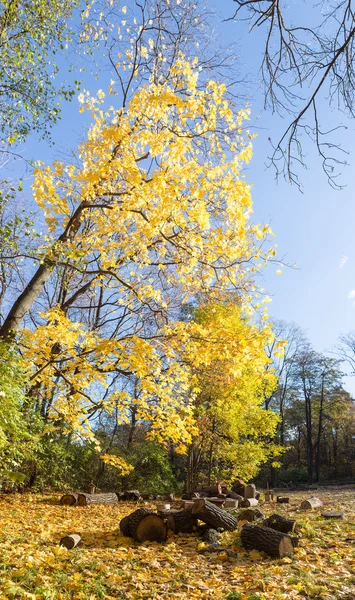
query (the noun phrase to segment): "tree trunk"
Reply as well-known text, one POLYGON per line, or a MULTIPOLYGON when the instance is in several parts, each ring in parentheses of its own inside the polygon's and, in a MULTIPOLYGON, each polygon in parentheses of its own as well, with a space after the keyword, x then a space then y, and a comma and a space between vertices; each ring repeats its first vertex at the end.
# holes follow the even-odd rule
POLYGON ((71 549, 77 546, 81 540, 81 536, 77 534, 70 534, 70 535, 63 537, 60 541, 60 546, 63 546, 67 548, 67 549, 71 549))
POLYGON ((285 518, 278 514, 273 514, 263 521, 263 525, 278 531, 285 533, 293 532, 296 524, 295 520, 285 518))
POLYGON ((278 531, 267 527, 262 527, 255 525, 246 524, 242 529, 241 534, 241 539, 243 547, 248 550, 254 550, 263 551, 270 556, 274 558, 281 558, 286 555, 293 555, 293 545, 290 537, 278 531))
POLYGON ((118 504, 118 498, 116 493, 109 493, 93 494, 93 495, 86 493, 78 493, 77 504, 80 506, 86 506, 94 504, 118 504))
POLYGON ((192 514, 191 508, 188 508, 181 511, 175 511, 170 513, 167 519, 167 523, 168 529, 174 532, 175 534, 180 533, 194 533, 197 529, 197 517, 192 514))
POLYGON ((14 334, 20 327, 23 319, 34 303, 42 291, 45 284, 50 278, 54 267, 58 258, 61 254, 63 246, 69 240, 74 238, 81 225, 82 212, 87 206, 87 202, 82 202, 76 209, 69 221, 65 229, 54 244, 23 291, 17 298, 13 304, 3 324, 0 329, 0 338, 7 340, 11 340, 14 334))
POLYGON ((201 499, 194 502, 192 509, 192 514, 196 516, 199 519, 216 529, 221 528, 230 531, 232 531, 238 528, 238 522, 235 517, 222 509, 219 508, 207 500, 201 499))
POLYGON ((67 506, 73 505, 77 502, 78 496, 78 494, 76 493, 70 493, 63 495, 60 500, 60 504, 63 505, 69 505, 67 506))
POLYGON ((316 482, 320 481, 320 473, 321 451, 321 441, 323 421, 324 399, 324 380, 325 374, 323 371, 322 376, 322 381, 320 399, 320 405, 318 423, 317 443, 316 448, 316 482))
POLYGON ((313 497, 306 500, 304 500, 301 504, 301 508, 304 510, 311 510, 315 508, 319 508, 319 507, 323 506, 323 502, 319 499, 315 497, 313 497))
POLYGON ((130 537, 139 542, 150 541, 165 541, 167 536, 167 527, 162 517, 155 513, 144 508, 140 508, 126 517, 123 526, 120 524, 121 531, 125 530, 128 532, 130 537))

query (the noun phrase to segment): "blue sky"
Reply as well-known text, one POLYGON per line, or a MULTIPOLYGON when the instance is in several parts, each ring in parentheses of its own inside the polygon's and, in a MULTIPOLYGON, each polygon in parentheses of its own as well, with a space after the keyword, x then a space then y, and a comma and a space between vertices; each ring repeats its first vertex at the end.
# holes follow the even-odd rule
MULTIPOLYGON (((355 328, 355 258, 354 239, 355 205, 353 198, 355 161, 353 157, 355 120, 346 122, 348 130, 340 135, 343 144, 350 152, 349 160, 350 166, 343 170, 342 182, 346 183, 346 188, 340 192, 334 191, 328 184, 315 151, 310 147, 307 156, 308 170, 301 172, 303 194, 284 180, 275 181, 275 172, 265 168, 265 162, 270 151, 269 137, 275 139, 289 121, 262 110, 262 92, 257 83, 257 73, 262 53, 262 43, 258 33, 248 33, 248 23, 237 24, 233 22, 223 23, 221 18, 215 21, 216 30, 227 44, 238 39, 241 68, 253 74, 255 81, 251 89, 252 122, 257 126, 258 136, 254 143, 254 157, 245 175, 254 185, 255 220, 271 224, 276 236, 280 258, 284 258, 287 263, 296 264, 296 268, 284 268, 281 277, 276 274, 277 265, 270 266, 265 274, 264 286, 273 300, 269 310, 272 317, 294 322, 303 328, 317 351, 332 351, 340 334, 355 328)), ((50 150, 44 143, 39 145, 34 139, 26 145, 26 155, 48 161, 63 151, 75 148, 78 140, 83 138, 85 130, 85 119, 79 116, 78 104, 75 100, 63 107, 63 117, 61 123, 54 128, 53 137, 57 145, 50 150)), ((231 0, 207 0, 214 7, 225 17, 233 15, 234 5, 231 0)), ((326 111, 327 125, 338 124, 341 118, 338 111, 326 111)), ((93 93, 104 84, 92 80, 84 83, 93 93)), ((355 379, 347 379, 347 388, 355 394, 355 379)), ((307 3, 297 3, 297 8, 305 13, 307 3)), ((324 110, 328 105, 324 99, 324 110)))

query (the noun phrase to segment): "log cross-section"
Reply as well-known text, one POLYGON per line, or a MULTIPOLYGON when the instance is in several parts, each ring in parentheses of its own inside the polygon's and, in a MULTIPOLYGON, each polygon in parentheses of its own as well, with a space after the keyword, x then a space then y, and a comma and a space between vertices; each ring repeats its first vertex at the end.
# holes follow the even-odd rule
POLYGON ((76 493, 67 493, 62 496, 60 500, 60 504, 63 505, 70 506, 76 504, 78 496, 78 494, 76 493))
POLYGON ((263 551, 270 556, 274 558, 281 558, 286 555, 293 555, 293 545, 291 537, 268 527, 261 527, 256 525, 247 524, 243 526, 241 533, 241 539, 243 547, 248 550, 254 550, 263 551))
POLYGON ((143 508, 138 509, 126 517, 123 518, 120 524, 120 528, 123 534, 131 537, 138 542, 151 541, 165 541, 167 536, 167 528, 166 524, 161 516, 149 510, 142 507, 143 508))
POLYGON ((238 527, 238 521, 232 514, 216 506, 207 500, 205 499, 200 499, 195 501, 192 510, 192 514, 202 521, 216 529, 221 528, 230 531, 235 531, 238 527))

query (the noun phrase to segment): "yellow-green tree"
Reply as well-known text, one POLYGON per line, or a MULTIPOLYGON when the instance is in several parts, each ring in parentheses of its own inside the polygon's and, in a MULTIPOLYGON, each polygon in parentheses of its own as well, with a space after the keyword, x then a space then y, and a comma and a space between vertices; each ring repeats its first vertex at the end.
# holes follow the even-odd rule
MULTIPOLYGON (((266 347, 274 337, 269 324, 259 325, 251 323, 249 319, 244 317, 238 303, 228 302, 223 304, 213 303, 201 306, 194 311, 194 318, 201 327, 201 342, 196 342, 190 358, 197 381, 198 391, 194 404, 194 412, 197 424, 198 433, 194 438, 188 452, 188 486, 192 489, 198 482, 198 477, 206 478, 211 483, 211 477, 229 480, 238 476, 247 480, 256 475, 261 464, 280 453, 281 448, 269 441, 274 435, 278 420, 277 414, 264 408, 265 393, 271 394, 277 382, 274 372, 268 367, 271 361, 266 352, 266 347)), ((282 353, 282 341, 273 348, 276 353, 282 353)))

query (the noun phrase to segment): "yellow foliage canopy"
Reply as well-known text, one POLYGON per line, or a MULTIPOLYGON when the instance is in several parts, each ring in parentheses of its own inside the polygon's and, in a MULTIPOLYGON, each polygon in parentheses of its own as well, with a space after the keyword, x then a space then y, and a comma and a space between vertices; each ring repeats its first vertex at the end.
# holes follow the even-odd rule
MULTIPOLYGON (((195 430, 192 417, 191 368, 181 357, 181 349, 188 354, 191 365, 210 364, 215 359, 217 346, 202 343, 204 338, 218 339, 221 333, 212 321, 198 324, 200 343, 193 343, 196 325, 179 320, 180 306, 200 294, 212 301, 223 301, 231 293, 237 293, 242 311, 250 311, 254 286, 252 274, 275 253, 273 249, 263 251, 262 244, 270 229, 251 224, 252 205, 250 187, 241 174, 242 164, 251 158, 250 136, 242 134, 242 126, 249 113, 244 109, 236 113, 226 98, 226 87, 210 80, 205 86, 198 86, 198 65, 179 57, 167 81, 145 84, 134 94, 125 108, 102 110, 105 93, 100 91, 96 98, 83 93, 79 99, 84 109, 90 111, 94 122, 85 141, 79 148, 80 166, 58 162, 37 168, 33 187, 35 200, 44 211, 48 228, 47 245, 42 248, 42 264, 61 271, 61 286, 57 304, 42 316, 42 324, 35 329, 23 331, 24 357, 33 370, 33 380, 50 400, 48 412, 52 419, 59 419, 84 436, 91 436, 89 419, 100 410, 112 411, 118 407, 121 423, 127 421, 128 407, 134 403, 140 420, 151 423, 151 435, 160 441, 172 440, 184 450, 195 430), (115 375, 139 378, 140 398, 112 383, 115 375)), ((261 342, 252 336, 238 342, 245 364, 254 359, 261 342)), ((235 342, 227 342, 217 349, 221 360, 229 361, 235 342)), ((237 377, 241 367, 237 360, 228 376, 237 377)), ((263 369, 262 359, 256 369, 263 369)))

